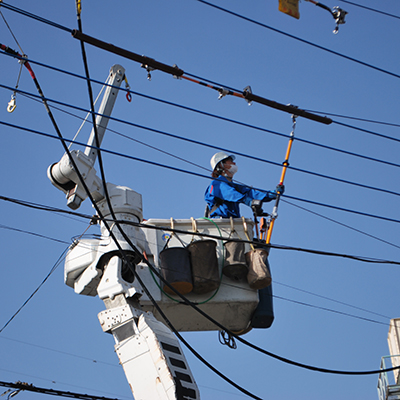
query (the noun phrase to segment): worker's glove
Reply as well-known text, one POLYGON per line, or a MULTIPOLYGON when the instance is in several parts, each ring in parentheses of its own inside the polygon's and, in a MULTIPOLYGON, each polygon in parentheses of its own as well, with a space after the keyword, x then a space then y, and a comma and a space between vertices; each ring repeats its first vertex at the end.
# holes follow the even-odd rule
POLYGON ((252 200, 251 204, 251 208, 252 208, 254 214, 258 216, 262 216, 263 215, 262 202, 261 200, 252 200))
POLYGON ((282 195, 284 193, 285 189, 284 185, 282 184, 278 184, 276 188, 276 191, 280 194, 282 195))

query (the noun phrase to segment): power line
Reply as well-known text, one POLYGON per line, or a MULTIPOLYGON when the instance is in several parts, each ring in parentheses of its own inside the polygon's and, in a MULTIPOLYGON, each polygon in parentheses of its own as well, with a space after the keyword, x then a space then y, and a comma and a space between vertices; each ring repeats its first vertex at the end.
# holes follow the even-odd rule
POLYGON ((57 268, 61 262, 63 257, 67 251, 68 249, 67 247, 60 256, 47 275, 44 279, 34 291, 20 307, 10 318, 4 325, 0 330, 0 333, 4 332, 3 331, 11 322, 17 315, 27 304, 39 290, 57 268))
POLYGON ((21 382, 16 382, 16 383, 0 381, 0 386, 13 388, 21 391, 28 391, 38 393, 47 394, 55 396, 72 398, 86 400, 119 400, 116 398, 112 398, 101 396, 90 395, 73 392, 62 391, 58 390, 39 387, 34 386, 30 384, 21 382))
MULTIPOLYGON (((198 173, 189 171, 163 164, 148 160, 147 160, 102 148, 98 150, 114 155, 137 161, 183 173, 208 179, 213 179, 209 176, 198 173)), ((336 206, 304 199, 302 199, 285 194, 284 197, 291 199, 309 203, 342 211, 384 220, 392 222, 400 223, 400 220, 392 218, 380 216, 336 206)), ((59 137, 35 130, 0 121, 0 124, 29 132, 50 138, 60 140, 59 137)), ((389 192, 392 194, 400 195, 398 193, 375 188, 375 190, 383 192, 389 192)), ((350 183, 352 182, 339 179, 331 178, 332 179, 340 181, 343 183, 350 183)), ((373 188, 364 185, 353 183, 354 185, 366 188, 373 188)), ((79 142, 74 142, 74 143, 82 146, 86 146, 86 144, 79 142)), ((64 142, 71 142, 73 141, 64 138, 64 142)), ((328 177, 321 174, 316 174, 322 177, 328 177)), ((242 153, 232 152, 239 155, 242 153)), ((97 149, 93 145, 92 148, 97 149)), ((259 190, 264 190, 256 188, 259 190)))
MULTIPOLYGON (((281 166, 281 163, 278 163, 257 157, 252 156, 233 150, 217 146, 204 143, 196 140, 185 138, 158 130, 145 127, 113 117, 108 118, 125 124, 126 124, 148 130, 165 135, 187 141, 191 143, 215 149, 219 149, 248 158, 264 162, 278 166, 281 166)), ((336 178, 328 175, 310 171, 291 166, 287 166, 292 170, 305 173, 324 178, 368 189, 395 195, 400 196, 400 193, 394 191, 354 182, 339 178, 336 178)), ((128 156, 121 153, 103 149, 103 151, 126 158, 130 158, 139 161, 147 162, 151 164, 160 166, 161 164, 149 161, 145 161, 132 156, 128 156)), ((0 123, 15 128, 50 137, 56 138, 54 135, 47 134, 21 127, 1 121, 0 123)), ((70 105, 54 100, 46 98, 46 101, 54 102, 60 104, 73 108, 83 110, 85 110, 76 106, 70 105)), ((164 165, 164 167, 181 171, 182 172, 189 173, 187 171, 164 165)), ((192 171, 191 174, 204 177, 204 175, 198 174, 192 171)), ((73 142, 75 143, 86 147, 86 145, 79 142, 73 142)), ((18 90, 18 92, 27 93, 23 91, 18 90)), ((0 88, 5 86, 0 84, 0 88)), ((67 141, 72 142, 71 140, 65 139, 67 141)), ((390 163, 392 165, 399 165, 390 163)), ((95 113, 97 115, 101 114, 95 113)))
MULTIPOLYGON (((318 250, 275 244, 269 244, 269 247, 282 250, 286 250, 297 251, 321 255, 346 258, 369 263, 390 264, 400 264, 400 262, 388 260, 345 254, 341 253, 329 252, 318 250)), ((0 196, 0 200, 8 201, 19 205, 50 212, 61 213, 66 213, 89 219, 89 220, 94 218, 89 215, 80 214, 76 212, 64 210, 28 202, 23 202, 25 201, 0 196)), ((167 226, 163 227, 136 222, 117 220, 117 222, 145 229, 150 229, 166 231, 183 234, 190 234, 193 232, 177 229, 173 229, 167 226)), ((246 243, 258 244, 260 243, 246 240, 227 238, 204 233, 196 233, 196 235, 206 238, 221 240, 233 240, 246 243)), ((104 219, 109 222, 114 222, 114 219, 104 219)), ((322 215, 315 213, 317 216, 324 217, 322 215)), ((380 239, 373 236, 373 238, 378 240, 380 239)), ((20 231, 24 233, 31 233, 24 231, 20 231)), ((296 206, 290 202, 289 204, 296 206)))
POLYGON ((291 38, 314 47, 325 51, 348 60, 378 71, 394 77, 396 78, 400 78, 400 75, 383 69, 362 61, 335 51, 316 44, 288 33, 272 27, 258 21, 249 18, 224 8, 208 2, 204 0, 195 0, 204 4, 224 12, 262 27, 291 38))
MULTIPOLYGON (((242 122, 210 113, 157 98, 133 91, 127 89, 117 88, 128 93, 182 109, 225 121, 253 129, 287 138, 288 135, 250 124, 242 122)), ((400 165, 395 163, 356 153, 300 138, 296 137, 296 141, 338 152, 368 160, 396 167, 400 167, 400 165)), ((110 116, 110 119, 125 124, 173 137, 182 140, 204 145, 203 143, 178 136, 129 122, 125 120, 118 119, 110 116)), ((351 129, 358 130, 373 135, 400 143, 400 139, 385 135, 361 128, 333 121, 333 122, 351 129)), ((87 80, 85 77, 38 62, 30 60, 31 63, 55 70, 62 73, 68 74, 81 79, 87 80)), ((81 111, 88 112, 87 109, 48 98, 48 101, 81 111)), ((20 90, 15 89, 4 85, 0 85, 3 88, 20 93, 28 97, 40 98, 40 96, 20 90)), ((92 82, 104 85, 104 83, 93 79, 88 79, 92 82)), ((14 55, 3 52, 1 54, 16 57, 14 55)), ((364 120, 358 117, 353 119, 364 120)), ((215 148, 215 146, 208 146, 215 148)), ((113 86, 105 84, 107 86, 113 86)), ((245 156, 250 158, 250 156, 245 156)))
POLYGON ((391 126, 396 127, 400 127, 400 124, 386 122, 368 119, 364 118, 348 116, 340 114, 336 114, 327 112, 327 113, 321 111, 311 110, 306 110, 308 111, 319 114, 323 114, 340 118, 347 119, 357 120, 358 121, 371 123, 376 124, 391 126))
MULTIPOLYGON (((302 367, 308 369, 321 372, 338 374, 351 375, 362 375, 380 373, 382 372, 382 370, 376 371, 346 371, 332 370, 323 368, 315 367, 293 361, 266 351, 248 342, 241 338, 234 335, 238 340, 254 349, 279 360, 290 364, 302 367)), ((185 303, 193 307, 204 316, 218 326, 222 328, 227 331, 228 330, 199 309, 191 302, 174 290, 179 297, 181 297, 185 303)), ((156 275, 166 283, 167 283, 153 266, 149 263, 147 263, 150 269, 151 268, 156 275)), ((146 289, 144 285, 140 278, 135 274, 141 286, 142 286, 145 291, 146 289)), ((178 332, 173 329, 178 336, 180 336, 178 332)), ((150 299, 152 298, 149 292, 148 294, 150 299)), ((118 224, 118 221, 113 221, 118 224)), ((187 345, 185 341, 182 342, 187 345)), ((393 370, 392 368, 387 370, 393 370)))
POLYGON ((282 201, 290 205, 298 208, 315 215, 321 218, 323 218, 341 226, 345 227, 354 231, 362 234, 376 240, 381 241, 381 242, 400 249, 400 246, 388 241, 382 239, 376 236, 372 235, 360 230, 343 223, 340 222, 335 219, 330 218, 325 216, 321 214, 310 210, 295 204, 283 199, 282 200, 282 201))
POLYGON ((354 6, 368 10, 376 13, 380 13, 380 14, 398 19, 400 19, 400 16, 399 16, 382 11, 375 9, 359 4, 350 1, 344 0, 338 0, 345 3, 350 4, 354 6))

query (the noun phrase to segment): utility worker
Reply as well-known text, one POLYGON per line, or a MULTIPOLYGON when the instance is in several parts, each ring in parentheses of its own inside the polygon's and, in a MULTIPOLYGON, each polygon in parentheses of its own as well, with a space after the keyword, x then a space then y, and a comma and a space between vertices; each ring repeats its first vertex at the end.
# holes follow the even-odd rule
POLYGON ((268 202, 277 198, 277 191, 259 191, 243 185, 233 183, 232 179, 238 168, 235 162, 235 156, 226 154, 225 152, 219 152, 214 154, 210 161, 212 171, 212 177, 215 178, 208 187, 205 193, 205 200, 207 204, 206 215, 208 217, 214 218, 218 217, 223 218, 240 218, 239 204, 243 203, 251 207, 253 200, 258 200, 264 202, 268 202))

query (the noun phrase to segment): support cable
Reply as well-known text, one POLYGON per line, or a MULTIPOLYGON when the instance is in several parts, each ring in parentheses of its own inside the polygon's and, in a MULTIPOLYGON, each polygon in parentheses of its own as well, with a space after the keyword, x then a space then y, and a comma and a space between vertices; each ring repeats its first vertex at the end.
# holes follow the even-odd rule
POLYGON ((195 0, 204 4, 224 12, 262 27, 291 38, 314 47, 328 52, 335 55, 346 59, 375 70, 394 77, 396 78, 400 78, 400 75, 383 69, 384 68, 377 67, 373 65, 343 54, 316 44, 304 39, 298 37, 280 30, 267 25, 234 12, 224 8, 216 5, 204 0, 195 0))
MULTIPOLYGON (((141 125, 122 120, 111 116, 110 119, 132 126, 151 131, 157 133, 202 146, 225 151, 254 160, 263 162, 277 166, 281 166, 281 164, 261 158, 249 155, 233 150, 214 145, 207 144, 199 141, 164 132, 156 129, 145 127, 141 125)), ((340 178, 336 178, 328 175, 306 170, 291 166, 287 166, 292 170, 331 180, 356 186, 368 189, 386 193, 398 196, 400 196, 400 193, 388 189, 378 188, 368 185, 350 181, 340 178)), ((31 131, 32 133, 41 134, 49 137, 53 136, 47 134, 21 127, 1 121, 0 124, 11 126, 22 130, 31 131)), ((51 99, 45 99, 48 101, 63 105, 80 110, 87 111, 87 110, 76 106, 70 105, 51 99)), ((124 155, 121 153, 103 149, 104 151, 127 158, 144 161, 132 156, 124 155)), ((175 170, 205 177, 203 175, 192 172, 188 172, 180 169, 175 170)), ((382 161, 384 163, 393 166, 400 167, 400 165, 388 162, 382 161)), ((0 84, 0 87, 4 87, 8 89, 12 89, 10 87, 0 84)), ((147 161, 154 165, 160 165, 160 164, 147 161)), ((377 159, 368 158, 372 161, 377 161, 377 159)), ((19 92, 26 94, 27 92, 16 90, 19 92)), ((166 166, 164 167, 174 169, 176 168, 166 166)), ((79 141, 74 143, 82 145, 79 141)), ((102 114, 94 113, 96 115, 100 115, 102 114)))
POLYGON ((46 394, 56 396, 71 398, 85 400, 119 400, 116 398, 110 398, 101 396, 90 395, 73 392, 69 392, 52 389, 50 389, 34 386, 30 384, 22 382, 14 382, 16 383, 0 381, 0 386, 8 387, 16 389, 19 391, 28 391, 38 393, 46 394))
POLYGON ((45 278, 33 292, 20 307, 3 326, 0 330, 0 335, 3 331, 11 322, 17 315, 27 304, 39 290, 57 268, 60 264, 69 247, 67 247, 62 253, 45 278))
MULTIPOLYGON (((164 168, 182 173, 207 179, 212 179, 210 176, 178 168, 148 160, 143 159, 106 149, 93 146, 90 146, 94 149, 100 150, 106 153, 144 163, 164 168)), ((383 220, 391 222, 400 223, 400 220, 368 213, 358 211, 328 204, 300 198, 291 196, 286 194, 283 196, 289 199, 296 200, 337 210, 383 220)), ((71 142, 71 140, 65 138, 61 139, 57 136, 38 131, 32 129, 19 126, 2 121, 0 121, 0 125, 3 125, 21 130, 36 134, 42 136, 67 142, 71 142)), ((76 144, 86 146, 87 144, 79 142, 73 142, 76 144)), ((255 188, 255 189, 263 191, 265 189, 255 188)), ((387 190, 379 189, 383 192, 387 190)), ((278 162, 277 165, 282 166, 278 162)), ((359 185, 354 183, 355 185, 359 185)))
POLYGON ((382 11, 369 7, 359 4, 350 1, 344 0, 338 0, 351 5, 361 8, 377 13, 381 13, 380 14, 398 19, 400 19, 400 16, 399 16, 382 11))
MULTIPOLYGON (((250 124, 217 115, 172 102, 120 87, 119 90, 125 91, 129 94, 133 94, 144 98, 196 113, 236 124, 268 133, 284 137, 288 137, 288 135, 250 124)), ((298 141, 339 152, 367 159, 398 167, 400 165, 393 163, 383 160, 379 160, 371 157, 361 155, 311 141, 305 139, 297 138, 298 141)), ((333 121, 331 122, 353 129, 368 133, 372 135, 376 135, 389 140, 400 142, 400 139, 381 134, 361 128, 333 121)), ((69 75, 77 78, 86 80, 86 78, 80 75, 29 59, 31 63, 69 75)), ((329 115, 345 118, 350 118, 362 121, 372 122, 395 126, 400 126, 400 125, 368 120, 360 118, 350 117, 346 117, 340 115, 325 113, 329 115)), ((76 106, 51 99, 46 100, 71 108, 73 108, 87 112, 87 110, 76 106)), ((14 57, 18 59, 22 59, 24 58, 16 53, 11 53, 3 49, 0 43, 0 48, 6 52, 0 54, 14 57)), ((38 97, 33 94, 19 90, 17 91, 29 97, 29 96, 38 97)), ((104 85, 105 83, 94 79, 90 79, 91 82, 104 85)), ((110 116, 110 119, 119 121, 122 123, 128 123, 127 121, 116 119, 110 116)), ((0 87, 10 90, 14 89, 4 85, 0 85, 0 87)), ((105 84, 107 87, 118 88, 112 85, 105 84)), ((315 113, 323 113, 316 111, 309 111, 315 113)))

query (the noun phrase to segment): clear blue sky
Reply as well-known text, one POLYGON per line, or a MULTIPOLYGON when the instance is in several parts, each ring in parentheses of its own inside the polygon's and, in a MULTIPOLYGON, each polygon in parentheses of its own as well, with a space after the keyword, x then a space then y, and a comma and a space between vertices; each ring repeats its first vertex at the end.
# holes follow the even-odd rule
MULTIPOLYGON (((271 241, 275 244, 396 261, 400 262, 400 223, 293 200, 288 196, 399 221, 400 167, 379 162, 399 163, 399 46, 400 20, 339 1, 324 1, 331 8, 337 5, 349 12, 337 35, 332 34, 336 22, 328 12, 306 1, 301 2, 299 21, 278 11, 278 1, 211 1, 217 5, 308 42, 384 70, 379 71, 193 0, 112 2, 82 0, 82 21, 84 33, 169 65, 176 64, 186 72, 241 91, 249 84, 255 94, 285 104, 291 103, 303 109, 330 114, 335 123, 328 126, 298 117, 295 137, 378 160, 373 161, 295 140, 285 184, 286 189, 271 241), (339 125, 346 124, 388 136, 396 141, 339 125), (335 178, 371 187, 362 187, 326 178, 335 178), (398 125, 364 122, 360 118, 398 125)), ((295 361, 328 369, 363 371, 379 369, 381 357, 388 354, 387 337, 390 319, 400 317, 398 295, 399 265, 370 263, 295 251, 272 249, 270 256, 274 290, 275 322, 269 330, 252 330, 245 339, 271 352, 295 361)), ((63 283, 63 262, 0 336, 0 381, 24 381, 38 386, 124 399, 133 398, 113 348, 114 338, 102 332, 96 314, 105 308, 101 300, 77 295, 63 283)), ((60 142, 2 124, 7 123, 56 135, 43 105, 17 93, 17 109, 11 114, 6 111, 12 92, 3 87, 16 87, 20 64, 13 58, 0 54, 1 196, 67 209, 64 195, 49 183, 46 169, 64 154, 60 142)), ((2 200, 0 206, 1 279, 0 284, 0 328, 6 323, 45 278, 71 240, 84 232, 88 225, 80 219, 19 206, 2 200), (66 242, 60 243, 27 232, 66 242)), ((376 400, 377 376, 341 376, 308 371, 273 359, 240 345, 233 351, 219 344, 217 332, 184 333, 185 337, 200 354, 232 380, 263 399, 334 400, 376 400)), ((292 130, 291 115, 255 103, 249 107, 245 101, 228 95, 219 101, 217 91, 154 70, 151 82, 139 64, 86 45, 87 57, 91 78, 104 82, 113 63, 123 65, 132 91, 286 135, 292 130)), ((214 118, 134 95, 130 104, 121 92, 114 109, 113 117, 277 163, 283 163, 288 138, 214 118)), ((102 155, 107 181, 127 186, 143 194, 144 218, 198 218, 203 216, 206 179, 106 154, 102 155)), ((142 142, 208 169, 214 149, 192 144, 112 121, 103 143, 104 148, 206 175, 207 171, 137 142, 142 142), (136 140, 127 140, 115 131, 136 140)), ((84 76, 80 43, 68 33, 1 7, 2 12, 24 52, 33 60, 84 76)), ((46 97, 87 109, 89 105, 86 81, 31 63, 46 97)), ((11 4, 72 29, 77 28, 75 1, 15 0, 11 4)), ((185 350, 203 400, 247 398, 210 371, 185 350)), ((238 180, 259 188, 273 189, 278 183, 282 167, 238 156, 238 180)), ((61 107, 74 116, 54 109, 54 116, 63 135, 72 140, 85 113, 61 107)), ((362 4, 400 17, 400 3, 396 0, 379 1, 365 0, 362 4)), ((20 51, 6 24, 0 18, 0 43, 20 51)), ((18 85, 21 90, 36 94, 36 87, 24 68, 18 85)), ((87 123, 77 139, 85 143, 91 129, 87 123)), ((18 399, 47 398, 40 394, 20 393, 18 399)), ((86 201, 79 211, 92 215, 91 205, 86 201)), ((93 84, 94 95, 100 91, 100 85, 93 84)), ((243 215, 250 217, 250 209, 242 208, 243 215)), ((96 226, 87 232, 98 233, 96 226)))

